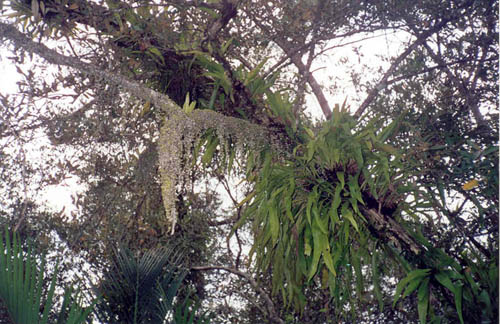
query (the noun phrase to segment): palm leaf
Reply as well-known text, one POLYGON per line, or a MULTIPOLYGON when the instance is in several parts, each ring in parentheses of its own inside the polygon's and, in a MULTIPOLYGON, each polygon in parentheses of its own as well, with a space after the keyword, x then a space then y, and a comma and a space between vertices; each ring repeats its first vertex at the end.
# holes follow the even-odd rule
MULTIPOLYGON (((46 262, 44 257, 36 257, 32 252, 30 247, 26 253, 22 248, 19 238, 16 234, 12 236, 6 228, 4 232, 4 237, 0 238, 0 297, 8 311, 10 318, 17 324, 31 324, 36 323, 45 324, 48 322, 49 314, 54 311, 53 306, 55 303, 55 294, 57 271, 57 264, 53 273, 47 293, 44 297, 44 303, 42 303, 43 288, 43 284, 46 279, 46 262), (43 309, 43 313, 40 313, 40 309, 43 309)), ((59 312, 59 318, 67 320, 65 323, 77 324, 85 322, 93 306, 87 308, 83 308, 76 302, 70 299, 70 294, 67 290, 67 295, 59 312), (66 311, 71 308, 71 312, 66 311)))
POLYGON ((100 286, 100 292, 104 300, 98 305, 99 318, 105 318, 107 322, 128 323, 137 324, 141 323, 162 322, 172 310, 172 304, 186 273, 180 266, 180 256, 174 254, 171 249, 165 248, 152 249, 145 252, 140 256, 134 256, 132 252, 125 248, 119 248, 115 253, 109 268, 105 273, 100 286))

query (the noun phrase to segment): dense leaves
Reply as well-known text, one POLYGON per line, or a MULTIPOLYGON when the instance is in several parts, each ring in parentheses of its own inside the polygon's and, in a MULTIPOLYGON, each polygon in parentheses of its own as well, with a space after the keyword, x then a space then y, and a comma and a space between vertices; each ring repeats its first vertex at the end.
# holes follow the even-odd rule
MULTIPOLYGON (((253 200, 245 214, 252 218, 256 239, 252 252, 256 253, 258 266, 264 269, 273 266, 273 292, 281 291, 285 300, 292 299, 298 306, 303 298, 301 291, 312 278, 323 278, 324 289, 330 284, 332 293, 340 287, 336 280, 362 251, 367 249, 368 224, 357 205, 366 205, 368 209, 378 206, 368 206, 378 199, 385 209, 395 210, 402 193, 394 192, 394 184, 403 180, 396 172, 399 158, 391 154, 398 151, 382 141, 389 135, 395 124, 377 134, 371 126, 355 129, 355 121, 337 109, 332 120, 324 124, 316 135, 308 128, 304 133, 306 140, 294 149, 294 156, 280 163, 272 163, 272 153, 265 153, 263 165, 256 177, 256 183, 253 200)), ((356 276, 362 276, 360 271, 356 276)))
POLYGON ((187 298, 172 315, 176 321, 201 321, 205 318, 192 310, 198 307, 212 309, 217 322, 263 323, 380 322, 495 322, 498 314, 498 1, 464 0, 449 2, 423 1, 186 1, 95 1, 19 0, 3 4, 0 34, 21 78, 17 94, 1 96, 0 151, 2 221, 25 236, 31 236, 64 256, 61 265, 77 260, 79 274, 95 273, 108 312, 105 322, 114 316, 137 322, 164 319, 166 312, 155 312, 142 300, 159 301, 157 288, 166 276, 174 281, 182 296, 193 287, 201 303, 187 298), (42 190, 69 179, 80 183, 72 211, 52 213, 38 204, 42 190), (174 247, 193 270, 172 275, 159 270, 166 261, 161 252, 174 247), (313 95, 324 118, 316 121, 309 116, 313 95), (371 54, 370 39, 387 47, 376 60, 371 54), (331 95, 344 98, 350 96, 342 108, 331 109, 331 95), (140 288, 123 269, 135 269, 136 278, 150 278, 140 288), (320 80, 321 67, 327 67, 329 79, 320 80), (139 313, 139 304, 150 310, 139 313))
POLYGON ((64 295, 61 305, 57 305, 57 300, 54 294, 57 281, 57 265, 52 274, 48 287, 46 286, 47 278, 47 268, 45 256, 36 256, 29 246, 27 252, 23 250, 19 237, 4 229, 0 244, 0 297, 9 314, 9 319, 5 318, 1 319, 14 323, 25 324, 39 323, 44 324, 49 323, 50 317, 56 309, 54 323, 69 323, 74 324, 85 323, 93 309, 93 303, 84 308, 81 304, 82 298, 75 296, 74 291, 68 286, 64 291, 64 295))

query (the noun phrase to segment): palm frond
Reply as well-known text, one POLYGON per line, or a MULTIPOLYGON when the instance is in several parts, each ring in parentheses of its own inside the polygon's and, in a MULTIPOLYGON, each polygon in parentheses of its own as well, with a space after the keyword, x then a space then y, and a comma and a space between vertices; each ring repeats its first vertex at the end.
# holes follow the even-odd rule
MULTIPOLYGON (((4 237, 0 237, 0 297, 8 311, 10 318, 17 324, 31 324, 35 323, 46 324, 52 311, 54 311, 57 268, 53 271, 49 287, 45 296, 43 296, 43 284, 46 279, 46 262, 44 257, 38 257, 33 254, 30 247, 26 253, 23 249, 18 236, 14 233, 11 240, 11 235, 6 228, 4 231, 4 237)), ((65 298, 59 313, 59 318, 64 319, 65 323, 69 323, 73 324, 84 323, 92 310, 92 306, 85 308, 81 307, 75 300, 71 298, 71 289, 66 290, 65 298)))
POLYGON ((152 249, 145 252, 140 256, 134 256, 132 252, 125 248, 119 248, 111 262, 109 270, 105 272, 100 288, 103 299, 98 308, 100 312, 99 316, 106 318, 110 322, 123 323, 123 322, 137 324, 141 323, 160 322, 171 312, 173 300, 187 272, 181 269, 180 256, 174 253, 171 249, 165 248, 152 249))

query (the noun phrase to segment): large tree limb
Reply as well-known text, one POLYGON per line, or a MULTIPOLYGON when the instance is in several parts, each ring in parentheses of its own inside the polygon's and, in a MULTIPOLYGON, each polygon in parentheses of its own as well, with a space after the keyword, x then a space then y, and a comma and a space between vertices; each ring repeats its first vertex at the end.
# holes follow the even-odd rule
POLYGON ((236 275, 248 281, 251 286, 261 295, 265 302, 269 317, 273 322, 281 324, 285 324, 285 322, 279 317, 274 305, 270 297, 250 274, 242 272, 236 269, 224 266, 212 265, 214 266, 199 266, 191 267, 191 270, 199 271, 216 270, 222 270, 236 275))
POLYGON ((250 123, 244 120, 226 116, 214 111, 204 110, 195 110, 188 115, 171 99, 167 96, 151 89, 140 83, 132 81, 122 75, 104 70, 97 66, 84 62, 77 58, 63 55, 40 43, 35 42, 19 31, 12 25, 0 22, 0 40, 9 39, 16 48, 20 48, 30 53, 35 53, 50 63, 72 68, 106 82, 119 86, 130 94, 145 101, 149 101, 165 115, 165 123, 162 128, 158 147, 160 158, 160 174, 162 178, 162 194, 168 223, 173 233, 177 219, 175 208, 175 186, 179 172, 180 156, 182 148, 181 137, 193 137, 208 129, 214 129, 222 137, 232 136, 236 142, 254 145, 257 147, 271 145, 277 150, 280 142, 272 139, 276 137, 262 126, 250 123))
POLYGON ((403 61, 418 47, 424 44, 429 37, 437 32, 443 28, 449 21, 447 18, 426 31, 420 34, 414 42, 404 51, 397 57, 376 85, 372 89, 368 94, 368 95, 356 111, 354 115, 358 119, 365 111, 368 106, 375 100, 377 96, 380 91, 386 88, 388 79, 396 70, 403 61))
POLYGON ((241 136, 249 142, 255 143, 258 145, 266 145, 270 143, 273 145, 279 145, 274 141, 269 141, 271 135, 266 128, 249 122, 242 119, 226 116, 217 112, 209 110, 194 110, 191 114, 187 114, 171 99, 166 95, 151 89, 140 83, 131 80, 123 75, 108 71, 74 57, 65 56, 52 49, 40 43, 34 41, 19 31, 12 25, 0 22, 0 39, 6 39, 12 42, 15 47, 20 48, 30 53, 37 54, 48 62, 52 64, 70 67, 106 82, 108 82, 118 86, 132 95, 143 100, 148 101, 159 108, 168 117, 177 116, 181 122, 193 123, 201 129, 215 128, 217 129, 222 127, 227 135, 241 136))
POLYGON ((77 58, 63 55, 55 51, 40 43, 34 41, 19 31, 12 25, 0 22, 0 36, 2 40, 5 39, 11 41, 16 48, 20 48, 30 53, 36 54, 43 58, 48 62, 57 65, 67 66, 87 74, 121 87, 126 90, 131 94, 141 99, 149 101, 161 109, 167 114, 178 114, 182 111, 178 105, 167 96, 153 90, 139 83, 133 81, 121 75, 104 70, 97 66, 84 62, 77 58))
POLYGON ((374 235, 387 242, 391 242, 400 249, 413 253, 415 255, 420 255, 425 248, 415 240, 397 221, 393 219, 391 215, 384 215, 383 213, 372 208, 367 208, 361 205, 360 209, 367 220, 374 235))

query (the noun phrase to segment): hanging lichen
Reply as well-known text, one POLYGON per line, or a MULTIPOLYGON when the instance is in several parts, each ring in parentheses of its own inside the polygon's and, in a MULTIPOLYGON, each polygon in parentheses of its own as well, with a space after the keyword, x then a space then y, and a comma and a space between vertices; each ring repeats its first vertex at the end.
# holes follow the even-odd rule
POLYGON ((161 189, 166 218, 165 226, 170 229, 170 233, 174 233, 178 215, 175 207, 177 198, 176 187, 180 181, 180 176, 186 173, 186 168, 191 164, 189 160, 191 156, 185 153, 190 152, 196 140, 209 130, 213 132, 217 139, 220 147, 229 157, 228 150, 241 150, 244 145, 253 149, 261 149, 265 146, 279 146, 279 141, 269 134, 263 127, 252 124, 244 120, 225 116, 213 111, 205 110, 196 110, 188 114, 179 109, 178 112, 169 114, 165 119, 161 129, 158 143, 159 163, 159 170, 161 182, 161 189), (234 145, 230 148, 229 139, 234 145))
POLYGON ((179 176, 183 172, 181 163, 182 159, 182 149, 183 143, 187 143, 192 142, 192 138, 197 132, 193 121, 186 116, 181 112, 173 114, 166 118, 160 132, 160 136, 158 144, 159 162, 159 170, 161 182, 161 189, 166 218, 166 225, 170 230, 172 235, 175 230, 175 226, 177 222, 177 212, 175 207, 176 197, 176 186, 178 182, 179 176))

